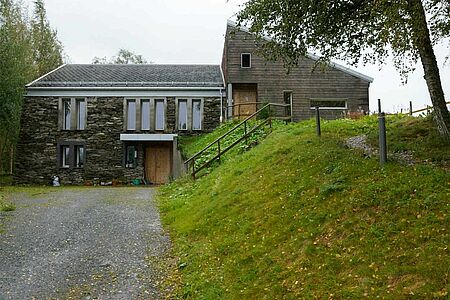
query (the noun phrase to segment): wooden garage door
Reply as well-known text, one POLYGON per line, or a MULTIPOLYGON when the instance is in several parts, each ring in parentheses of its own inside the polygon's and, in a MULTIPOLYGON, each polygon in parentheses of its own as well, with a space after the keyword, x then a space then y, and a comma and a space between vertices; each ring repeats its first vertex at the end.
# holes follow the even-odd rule
POLYGON ((233 84, 233 98, 235 106, 234 107, 234 115, 237 116, 237 115, 242 119, 247 117, 255 112, 257 107, 256 103, 257 101, 257 84, 233 84))
POLYGON ((154 184, 161 184, 168 183, 171 173, 172 147, 172 143, 153 143, 146 146, 145 165, 145 170, 146 180, 154 184))

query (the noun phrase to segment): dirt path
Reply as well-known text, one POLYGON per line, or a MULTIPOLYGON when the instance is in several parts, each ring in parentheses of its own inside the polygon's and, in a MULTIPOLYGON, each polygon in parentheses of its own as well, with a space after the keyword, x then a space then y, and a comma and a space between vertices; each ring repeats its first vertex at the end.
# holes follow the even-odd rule
POLYGON ((157 282, 161 281, 161 273, 153 262, 164 255, 170 246, 169 238, 162 230, 158 211, 153 199, 155 190, 147 188, 67 188, 65 189, 50 189, 51 192, 37 195, 17 194, 11 198, 17 206, 17 210, 9 213, 2 213, 0 217, 4 232, 0 234, 0 299, 148 299, 164 298, 157 286, 157 282))

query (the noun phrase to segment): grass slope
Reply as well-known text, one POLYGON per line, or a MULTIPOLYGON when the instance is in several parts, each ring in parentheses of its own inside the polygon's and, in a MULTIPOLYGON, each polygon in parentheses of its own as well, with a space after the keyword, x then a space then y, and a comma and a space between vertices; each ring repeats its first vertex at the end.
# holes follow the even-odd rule
MULTIPOLYGON (((376 158, 366 158, 358 151, 345 148, 342 141, 347 137, 365 133, 371 138, 376 129, 376 118, 371 117, 358 121, 342 120, 323 123, 323 137, 319 139, 314 136, 314 123, 310 121, 281 127, 251 151, 235 156, 196 182, 184 178, 163 188, 159 197, 164 222, 171 232, 175 252, 182 266, 182 284, 178 297, 205 299, 268 299, 384 297, 394 299, 414 297, 425 298, 446 298, 450 289, 450 204, 449 173, 442 168, 431 165, 406 166, 392 161, 381 171, 376 158)), ((388 125, 391 149, 412 150, 421 159, 427 157, 440 164, 449 160, 449 145, 443 145, 430 131, 428 119, 390 117, 388 125)))

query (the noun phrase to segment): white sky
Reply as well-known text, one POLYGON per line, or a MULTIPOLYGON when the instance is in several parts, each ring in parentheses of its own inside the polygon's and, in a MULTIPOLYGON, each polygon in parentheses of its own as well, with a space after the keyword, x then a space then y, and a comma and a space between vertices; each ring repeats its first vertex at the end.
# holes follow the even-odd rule
MULTIPOLYGON (((125 48, 143 56, 154 63, 166 63, 219 64, 221 59, 226 21, 239 11, 239 5, 245 0, 127 0, 73 0, 69 1, 53 0, 46 0, 47 14, 52 26, 58 30, 58 34, 71 63, 91 63, 93 57, 114 56, 120 48, 125 48)), ((378 66, 367 66, 354 69, 375 79, 370 88, 370 110, 376 110, 378 98, 382 99, 384 111, 395 111, 409 107, 409 100, 413 101, 414 110, 431 103, 423 76, 421 65, 417 65, 417 70, 409 76, 408 85, 402 85, 400 77, 389 60, 380 72, 378 66)), ((441 73, 441 77, 447 101, 450 101, 450 63, 444 66, 445 55, 450 55, 449 43, 435 47, 441 73)), ((26 4, 33 0, 25 0, 26 4)))

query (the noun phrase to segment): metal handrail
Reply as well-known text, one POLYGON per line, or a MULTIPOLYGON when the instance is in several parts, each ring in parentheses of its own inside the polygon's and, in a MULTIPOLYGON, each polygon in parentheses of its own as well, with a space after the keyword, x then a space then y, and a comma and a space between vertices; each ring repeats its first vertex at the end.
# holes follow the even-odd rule
POLYGON ((225 137, 229 135, 229 134, 233 132, 242 125, 266 108, 272 104, 268 103, 259 110, 252 114, 248 117, 242 121, 234 127, 218 138, 214 141, 212 142, 203 149, 195 154, 190 158, 183 163, 186 164, 210 148, 225 137))
POLYGON ((267 103, 261 108, 255 112, 250 115, 238 124, 202 149, 187 160, 183 163, 187 166, 188 173, 189 171, 189 163, 192 162, 192 175, 195 179, 195 174, 202 170, 208 166, 214 161, 218 159, 220 163, 221 156, 231 149, 243 140, 247 138, 251 134, 264 125, 268 123, 271 129, 272 125, 272 119, 282 119, 287 120, 292 118, 290 117, 272 117, 271 106, 286 106, 286 104, 272 103, 267 103), (215 156, 204 163, 197 169, 195 167, 195 161, 199 156, 212 147, 217 144, 218 152, 215 156), (228 145, 225 149, 221 150, 221 140, 228 136, 236 130, 244 125, 244 134, 235 141, 230 145, 228 145), (249 130, 247 130, 247 122, 263 111, 269 108, 269 116, 260 123, 255 126, 249 130))

